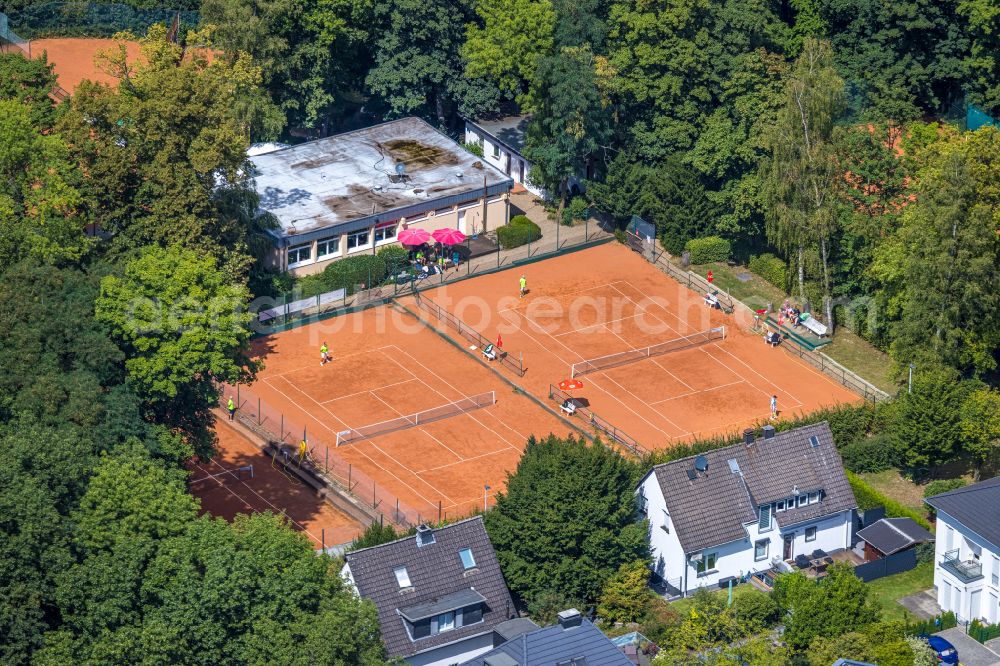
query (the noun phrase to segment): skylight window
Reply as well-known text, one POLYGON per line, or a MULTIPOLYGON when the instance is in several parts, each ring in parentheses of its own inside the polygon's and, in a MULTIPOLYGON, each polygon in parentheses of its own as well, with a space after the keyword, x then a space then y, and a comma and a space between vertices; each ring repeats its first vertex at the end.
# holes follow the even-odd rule
POLYGON ((408 588, 412 586, 407 570, 404 565, 393 570, 398 584, 401 589, 408 588))
POLYGON ((471 549, 466 548, 459 551, 459 553, 463 566, 466 570, 476 567, 476 563, 471 549))
POLYGON ((820 443, 818 437, 814 435, 809 437, 809 441, 811 446, 814 448, 819 447, 820 443))

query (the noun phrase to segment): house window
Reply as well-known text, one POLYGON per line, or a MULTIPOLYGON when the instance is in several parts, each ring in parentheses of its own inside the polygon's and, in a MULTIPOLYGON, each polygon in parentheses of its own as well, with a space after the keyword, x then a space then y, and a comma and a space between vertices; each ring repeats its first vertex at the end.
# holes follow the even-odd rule
POLYGON ((396 236, 396 224, 375 228, 374 237, 376 243, 393 240, 396 236))
POLYGON ((705 575, 714 571, 716 566, 717 553, 706 553, 697 564, 697 575, 705 575))
POLYGON ((769 547, 769 540, 766 539, 755 541, 754 557, 755 561, 761 561, 767 559, 769 547))
POLYGON ((817 533, 817 527, 809 527, 805 529, 805 541, 808 542, 815 541, 817 533))
POLYGON ((350 250, 368 245, 369 241, 369 230, 358 232, 347 235, 347 249, 350 250))
POLYGON ((311 243, 292 247, 288 248, 288 266, 290 267, 307 262, 311 259, 311 243))
POLYGON ((459 551, 459 553, 463 566, 466 570, 476 567, 476 563, 471 549, 466 548, 459 551))
POLYGON ((453 211, 453 207, 447 207, 445 208, 441 208, 434 211, 435 216, 447 215, 453 211))
POLYGON ((992 559, 992 584, 996 586, 1000 585, 1000 557, 994 555, 992 559))
POLYGON ((412 585, 405 566, 401 567, 398 567, 393 570, 398 584, 401 589, 410 588, 412 585))
POLYGON ((644 494, 644 490, 641 486, 639 492, 636 496, 636 503, 637 511, 644 516, 648 515, 647 514, 648 506, 648 501, 644 494))
POLYGON ((952 550, 954 542, 954 530, 951 526, 947 526, 946 535, 946 550, 952 550))
POLYGON ((783 512, 785 509, 785 502, 784 500, 780 500, 776 502, 776 512, 783 512))
POLYGON ((762 532, 767 531, 771 529, 771 504, 766 505, 761 505, 759 508, 759 531, 762 532))
POLYGON ((455 614, 452 610, 437 616, 437 633, 441 633, 455 629, 455 614))
POLYGON ((431 636, 431 620, 429 618, 413 623, 411 626, 411 632, 413 639, 425 638, 431 636))
POLYGON ((317 242, 317 259, 325 257, 329 255, 334 255, 338 253, 339 249, 339 237, 332 237, 321 239, 317 242))
POLYGON ((500 148, 499 144, 495 143, 493 144, 492 145, 493 149, 492 153, 494 158, 499 158, 500 156, 500 148))
POLYGON ((799 495, 797 499, 798 499, 797 506, 801 507, 806 505, 808 500, 808 495, 804 494, 803 495, 799 495))
POLYGON ((813 504, 818 502, 820 498, 820 492, 812 492, 814 493, 809 493, 808 498, 808 503, 813 504))
POLYGON ((662 509, 663 518, 663 522, 661 528, 665 533, 670 533, 669 525, 670 523, 670 517, 668 512, 665 508, 663 511, 662 509))
POLYGON ((483 610, 481 605, 477 605, 473 606, 469 606, 462 609, 462 626, 467 626, 481 622, 483 619, 483 610))

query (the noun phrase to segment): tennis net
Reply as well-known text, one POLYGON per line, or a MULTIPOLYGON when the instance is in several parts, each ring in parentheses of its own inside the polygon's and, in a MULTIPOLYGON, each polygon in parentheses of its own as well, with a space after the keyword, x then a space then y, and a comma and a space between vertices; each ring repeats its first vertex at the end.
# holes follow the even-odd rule
POLYGON ((337 447, 360 439, 365 439, 409 428, 416 427, 485 407, 495 404, 495 392, 491 391, 484 393, 467 397, 432 408, 411 414, 395 418, 358 428, 351 428, 337 433, 337 447))
POLYGON ((639 361, 644 359, 690 348, 725 338, 725 326, 721 326, 646 347, 607 355, 575 363, 571 366, 571 377, 575 378, 587 374, 639 361))

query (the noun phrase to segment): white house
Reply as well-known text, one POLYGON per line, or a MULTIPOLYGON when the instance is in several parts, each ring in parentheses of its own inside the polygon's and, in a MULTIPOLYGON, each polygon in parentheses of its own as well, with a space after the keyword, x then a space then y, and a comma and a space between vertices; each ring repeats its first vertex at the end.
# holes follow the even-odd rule
POLYGON ((346 553, 342 577, 358 595, 371 600, 376 607, 383 641, 390 657, 402 658, 412 666, 450 666, 472 659, 494 648, 494 630, 517 615, 481 516, 437 528, 418 527, 416 535, 389 543, 346 553))
POLYGON ((934 582, 937 592, 939 606, 946 611, 953 611, 961 621, 984 620, 992 624, 1000 623, 1000 477, 985 481, 929 498, 925 501, 937 511, 937 519, 934 582))
POLYGON ((528 124, 531 116, 512 115, 493 119, 466 119, 465 132, 465 144, 475 143, 483 147, 483 160, 501 171, 527 190, 538 196, 545 196, 545 191, 530 181, 531 164, 522 154, 528 124))
POLYGON ((850 548, 856 503, 826 422, 776 434, 771 426, 765 426, 763 438, 756 438, 752 431, 746 432, 742 443, 652 467, 635 491, 640 512, 650 523, 649 537, 654 571, 672 593, 686 596, 700 587, 723 585, 730 579, 771 568, 781 561, 793 561, 800 555, 811 559, 816 550, 829 552, 850 548))

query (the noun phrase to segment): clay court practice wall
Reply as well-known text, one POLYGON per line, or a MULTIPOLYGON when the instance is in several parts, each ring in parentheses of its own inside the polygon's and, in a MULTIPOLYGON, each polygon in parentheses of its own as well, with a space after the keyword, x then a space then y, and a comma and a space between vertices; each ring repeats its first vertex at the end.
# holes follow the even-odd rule
POLYGON ((740 309, 732 316, 706 306, 701 295, 683 287, 624 246, 610 243, 561 257, 423 292, 424 296, 461 318, 491 341, 500 333, 506 350, 523 356, 526 373, 518 382, 536 396, 547 397, 549 386, 569 377, 572 363, 655 344, 725 325, 726 339, 581 376, 586 388, 573 392, 589 409, 635 438, 647 449, 665 448, 678 441, 737 432, 768 419, 770 397, 777 394, 780 417, 796 417, 834 404, 859 402, 859 397, 798 358, 764 344, 760 336, 747 332, 750 322, 740 309), (518 299, 518 277, 524 273, 530 293, 518 299))

